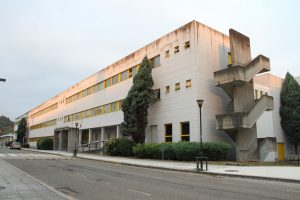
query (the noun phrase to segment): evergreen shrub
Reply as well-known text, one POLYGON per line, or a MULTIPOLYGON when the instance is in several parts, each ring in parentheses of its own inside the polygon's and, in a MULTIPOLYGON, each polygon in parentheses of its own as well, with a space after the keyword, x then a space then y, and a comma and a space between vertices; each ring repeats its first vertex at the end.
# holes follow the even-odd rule
POLYGON ((44 150, 53 150, 53 138, 47 137, 43 138, 40 138, 37 142, 37 149, 44 150))

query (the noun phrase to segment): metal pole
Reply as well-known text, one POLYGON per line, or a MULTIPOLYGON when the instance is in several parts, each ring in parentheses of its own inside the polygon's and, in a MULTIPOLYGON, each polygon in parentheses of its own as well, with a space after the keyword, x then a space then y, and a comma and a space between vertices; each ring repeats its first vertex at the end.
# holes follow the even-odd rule
POLYGON ((200 106, 200 152, 201 156, 200 154, 201 157, 203 152, 202 145, 202 114, 201 110, 202 106, 200 106))

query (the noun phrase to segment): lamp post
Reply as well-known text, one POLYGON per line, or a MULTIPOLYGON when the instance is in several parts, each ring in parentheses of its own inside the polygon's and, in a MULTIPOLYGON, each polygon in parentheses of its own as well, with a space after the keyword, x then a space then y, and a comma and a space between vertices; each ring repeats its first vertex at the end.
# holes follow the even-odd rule
POLYGON ((73 154, 74 157, 78 156, 77 155, 77 130, 78 124, 76 121, 75 126, 76 126, 75 133, 75 146, 73 154))
POLYGON ((204 156, 201 154, 203 154, 202 143, 202 115, 201 110, 204 100, 200 100, 202 99, 198 100, 197 99, 197 103, 199 107, 200 113, 200 156, 204 156))

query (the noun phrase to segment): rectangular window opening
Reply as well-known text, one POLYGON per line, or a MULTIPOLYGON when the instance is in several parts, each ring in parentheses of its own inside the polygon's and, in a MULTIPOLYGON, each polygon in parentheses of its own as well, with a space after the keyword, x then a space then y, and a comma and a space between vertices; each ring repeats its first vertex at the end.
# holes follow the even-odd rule
POLYGON ((177 46, 174 48, 174 52, 175 54, 179 52, 179 46, 177 46))
POLYGON ((187 80, 186 81, 186 88, 190 88, 192 84, 191 81, 191 79, 187 80))
POLYGON ((172 124, 165 124, 165 142, 172 142, 172 124))
POLYGON ((165 94, 171 93, 170 92, 170 86, 166 86, 165 89, 165 94))
POLYGON ((185 44, 184 48, 185 46, 185 50, 186 49, 190 48, 190 41, 186 41, 185 44))
POLYGON ((175 86, 175 91, 181 90, 180 89, 180 83, 176 83, 175 86))
POLYGON ((181 122, 181 141, 190 141, 190 126, 189 122, 181 122))

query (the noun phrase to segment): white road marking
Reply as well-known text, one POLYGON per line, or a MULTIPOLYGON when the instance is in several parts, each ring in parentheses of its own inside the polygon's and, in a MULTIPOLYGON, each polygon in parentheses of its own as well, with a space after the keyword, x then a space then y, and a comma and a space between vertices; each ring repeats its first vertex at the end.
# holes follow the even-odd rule
POLYGON ((139 191, 131 189, 129 189, 127 190, 133 192, 147 196, 151 196, 151 194, 146 193, 139 191))
POLYGON ((290 190, 286 190, 289 192, 291 192, 300 193, 300 191, 290 190))
POLYGON ((18 155, 14 154, 7 154, 7 155, 15 157, 18 157, 18 155))
POLYGON ((0 157, 5 157, 7 155, 4 154, 0 154, 0 157))

